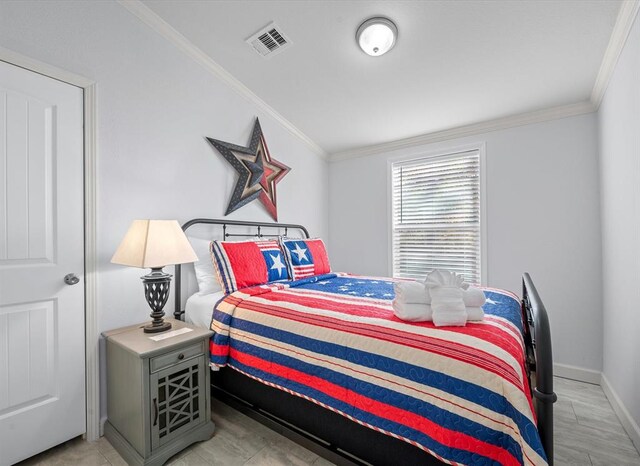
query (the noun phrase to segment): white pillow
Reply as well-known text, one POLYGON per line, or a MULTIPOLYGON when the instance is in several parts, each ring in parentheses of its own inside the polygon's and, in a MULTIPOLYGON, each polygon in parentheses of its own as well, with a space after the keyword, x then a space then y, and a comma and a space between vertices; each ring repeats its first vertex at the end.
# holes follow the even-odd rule
POLYGON ((221 291, 221 288, 215 272, 210 251, 210 245, 211 241, 192 237, 188 237, 189 240, 198 258, 198 262, 194 262, 194 267, 200 295, 221 291))

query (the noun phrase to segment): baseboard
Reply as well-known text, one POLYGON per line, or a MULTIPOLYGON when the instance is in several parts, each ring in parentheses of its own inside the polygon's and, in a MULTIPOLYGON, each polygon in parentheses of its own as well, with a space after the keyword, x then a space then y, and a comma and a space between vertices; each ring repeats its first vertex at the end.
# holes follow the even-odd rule
POLYGON ((637 450, 640 452, 640 428, 628 411, 606 377, 603 372, 601 379, 601 385, 604 392, 612 407, 637 450))
POLYGON ((590 369, 570 365, 554 363, 553 370, 555 376, 598 385, 601 383, 601 372, 590 369))
POLYGON ((604 374, 604 373, 585 368, 562 364, 554 363, 554 375, 560 377, 578 381, 600 385, 605 395, 628 435, 632 441, 636 449, 640 452, 640 428, 636 422, 632 417, 604 374))
POLYGON ((99 433, 100 437, 104 436, 104 426, 107 420, 107 418, 108 417, 104 416, 100 418, 99 427, 99 433))

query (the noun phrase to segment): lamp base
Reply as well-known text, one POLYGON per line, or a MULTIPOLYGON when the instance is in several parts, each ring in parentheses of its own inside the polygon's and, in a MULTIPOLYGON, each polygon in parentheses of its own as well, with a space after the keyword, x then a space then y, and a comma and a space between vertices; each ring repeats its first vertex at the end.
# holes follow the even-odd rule
POLYGON ((171 329, 171 323, 163 320, 164 315, 163 308, 168 298, 170 287, 171 275, 163 272, 161 268, 152 268, 152 272, 142 277, 141 278, 144 284, 145 296, 149 305, 153 312, 149 315, 153 320, 150 324, 144 327, 144 333, 158 333, 171 329))
POLYGON ((163 320, 161 320, 160 325, 156 324, 153 322, 143 328, 145 334, 146 333, 156 333, 163 332, 167 330, 171 329, 172 326, 170 322, 167 322, 163 320))

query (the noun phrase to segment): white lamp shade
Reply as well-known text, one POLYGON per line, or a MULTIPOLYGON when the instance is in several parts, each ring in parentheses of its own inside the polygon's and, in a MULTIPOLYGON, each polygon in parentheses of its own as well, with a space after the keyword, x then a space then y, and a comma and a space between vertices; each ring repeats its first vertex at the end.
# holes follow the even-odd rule
POLYGON ((356 36, 359 45, 364 52, 371 56, 381 56, 390 50, 395 44, 397 33, 397 28, 393 22, 386 18, 378 17, 371 18, 361 24, 357 31, 356 36))
POLYGON ((111 260, 112 263, 142 268, 160 268, 170 265, 194 262, 198 259, 183 231, 176 220, 134 220, 111 260))

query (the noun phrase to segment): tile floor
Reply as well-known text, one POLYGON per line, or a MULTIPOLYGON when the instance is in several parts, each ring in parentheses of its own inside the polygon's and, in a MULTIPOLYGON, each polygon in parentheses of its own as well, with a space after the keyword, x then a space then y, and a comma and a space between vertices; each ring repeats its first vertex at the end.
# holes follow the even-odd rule
MULTIPOLYGON (((614 466, 640 465, 640 457, 621 425, 599 386, 556 378, 555 387, 558 397, 555 412, 555 465, 614 466)), ((278 466, 283 465, 305 465, 324 466, 332 464, 223 404, 214 400, 213 416, 217 429, 213 439, 193 445, 170 460, 168 464, 179 466, 244 465, 278 466)), ((43 465, 121 466, 126 464, 105 438, 89 443, 77 438, 18 464, 22 466, 43 465)))

